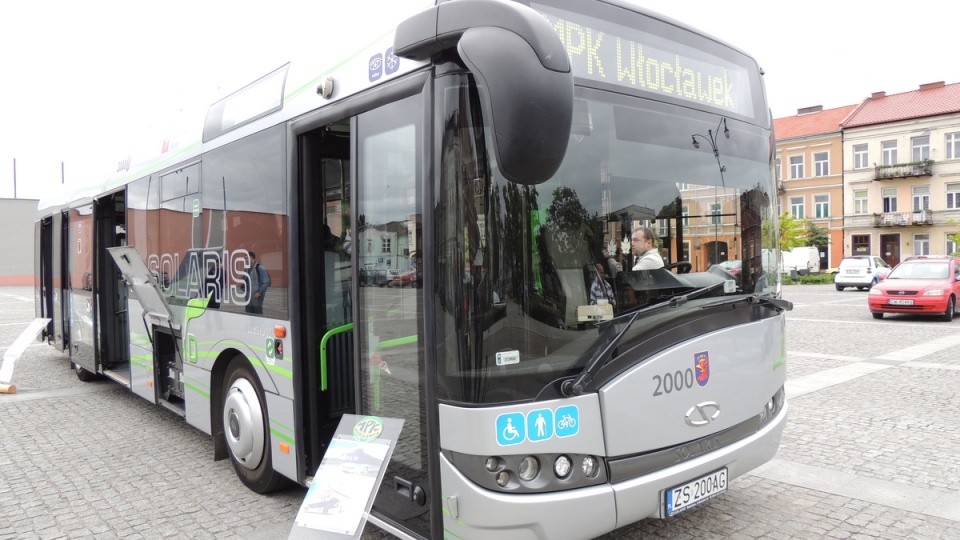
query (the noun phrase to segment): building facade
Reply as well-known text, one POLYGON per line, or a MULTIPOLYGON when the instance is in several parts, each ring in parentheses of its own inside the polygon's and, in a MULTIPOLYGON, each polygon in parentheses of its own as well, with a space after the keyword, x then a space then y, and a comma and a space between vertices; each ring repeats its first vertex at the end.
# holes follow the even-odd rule
POLYGON ((0 240, 0 250, 3 254, 0 258, 0 286, 21 286, 34 284, 34 224, 36 219, 38 201, 34 199, 0 199, 0 226, 4 232, 0 240))
POLYGON ((844 213, 844 255, 879 255, 892 266, 911 255, 948 255, 959 250, 950 236, 960 231, 960 95, 960 84, 947 85, 939 82, 921 85, 918 90, 889 95, 879 91, 865 100, 843 121, 844 213))
POLYGON ((824 111, 821 105, 798 110, 798 115, 773 120, 776 139, 776 172, 778 177, 780 213, 790 213, 797 220, 805 219, 829 233, 829 244, 817 246, 820 257, 820 271, 837 267, 844 254, 844 176, 843 141, 840 124, 856 109, 856 104, 824 111))

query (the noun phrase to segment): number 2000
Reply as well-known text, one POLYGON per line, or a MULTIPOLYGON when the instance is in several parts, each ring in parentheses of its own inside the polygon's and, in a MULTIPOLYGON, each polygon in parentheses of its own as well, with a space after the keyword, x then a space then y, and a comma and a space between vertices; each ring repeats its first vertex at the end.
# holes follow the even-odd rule
POLYGON ((692 388, 695 384, 695 376, 692 368, 689 368, 684 371, 678 370, 672 374, 668 373, 661 375, 656 375, 652 378, 656 383, 656 387, 652 396, 659 396, 665 394, 669 394, 674 391, 679 391, 688 388, 692 388))

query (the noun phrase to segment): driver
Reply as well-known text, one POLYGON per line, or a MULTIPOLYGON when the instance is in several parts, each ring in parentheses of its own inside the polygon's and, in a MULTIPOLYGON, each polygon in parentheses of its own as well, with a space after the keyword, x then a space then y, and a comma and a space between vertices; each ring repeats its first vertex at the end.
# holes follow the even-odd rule
POLYGON ((650 270, 664 267, 663 259, 660 255, 656 246, 654 232, 649 227, 640 227, 632 233, 631 240, 631 246, 632 252, 637 258, 636 263, 631 270, 650 270))

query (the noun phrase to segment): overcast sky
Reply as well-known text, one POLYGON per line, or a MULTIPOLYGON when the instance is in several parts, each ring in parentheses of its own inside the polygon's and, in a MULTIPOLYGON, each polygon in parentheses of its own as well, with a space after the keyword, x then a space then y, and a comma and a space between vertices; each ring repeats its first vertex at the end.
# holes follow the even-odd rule
MULTIPOLYGON (((43 198, 60 188, 62 162, 64 186, 73 189, 107 177, 125 157, 158 153, 164 140, 187 130, 198 133, 207 105, 301 54, 338 45, 335 32, 380 30, 397 17, 381 16, 403 0, 345 0, 342 5, 364 5, 362 18, 341 20, 331 29, 323 23, 338 17, 332 0, 249 2, 213 0, 167 0, 163 2, 49 0, 0 3, 0 198, 14 197, 14 158, 16 162, 16 195, 20 198, 43 198)), ((856 104, 875 91, 904 92, 933 81, 960 82, 956 26, 960 20, 960 1, 891 8, 886 4, 861 0, 810 0, 800 3, 765 0, 633 0, 638 4, 690 24, 752 54, 764 69, 769 101, 775 117, 794 115, 797 109, 818 104, 828 108, 856 104)))

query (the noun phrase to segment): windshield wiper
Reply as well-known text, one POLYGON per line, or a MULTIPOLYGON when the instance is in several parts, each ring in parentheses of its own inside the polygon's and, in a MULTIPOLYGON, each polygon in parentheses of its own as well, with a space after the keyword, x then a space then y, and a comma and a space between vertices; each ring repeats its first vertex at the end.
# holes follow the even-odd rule
POLYGON ((696 289, 685 294, 676 295, 661 303, 643 308, 629 314, 618 317, 609 322, 627 318, 622 329, 613 337, 609 343, 583 370, 576 380, 565 380, 561 386, 561 392, 567 396, 577 396, 582 394, 584 389, 593 379, 596 371, 603 367, 616 349, 619 343, 633 324, 641 315, 645 315, 668 308, 676 308, 717 288, 722 288, 723 283, 720 283, 696 289))
POLYGON ((752 294, 752 295, 722 299, 717 302, 709 304, 710 306, 725 305, 729 305, 744 302, 774 309, 780 312, 792 310, 794 306, 792 302, 782 299, 765 295, 752 294))

